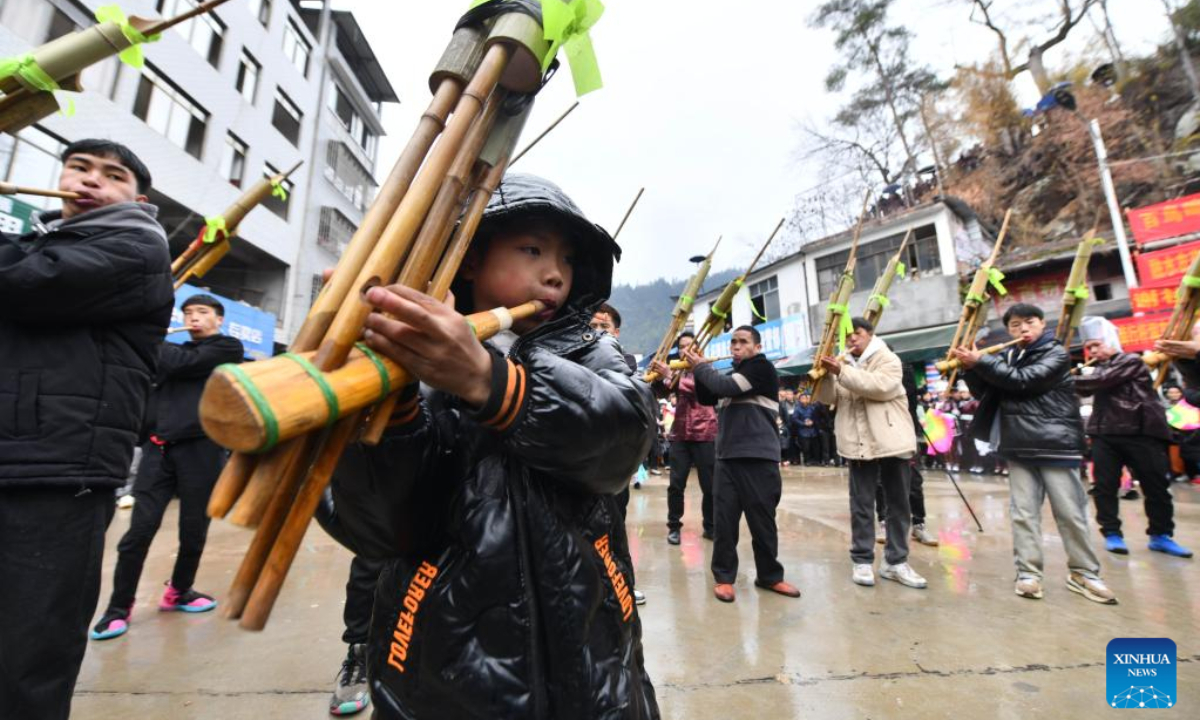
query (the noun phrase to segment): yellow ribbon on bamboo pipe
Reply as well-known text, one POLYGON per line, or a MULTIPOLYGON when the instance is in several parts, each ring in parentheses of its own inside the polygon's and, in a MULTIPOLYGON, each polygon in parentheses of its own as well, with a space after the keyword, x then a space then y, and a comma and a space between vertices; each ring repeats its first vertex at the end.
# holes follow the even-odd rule
MULTIPOLYGON (((313 353, 286 354, 269 360, 245 365, 222 365, 215 370, 206 385, 200 404, 201 423, 209 437, 225 448, 243 452, 265 452, 281 442, 332 424, 341 417, 369 406, 411 381, 411 374, 388 358, 379 356, 361 343, 341 368, 323 373, 312 364, 313 353)), ((514 321, 534 316, 546 308, 541 302, 533 301, 511 309, 499 308, 470 315, 467 319, 481 342, 510 327, 514 321)))

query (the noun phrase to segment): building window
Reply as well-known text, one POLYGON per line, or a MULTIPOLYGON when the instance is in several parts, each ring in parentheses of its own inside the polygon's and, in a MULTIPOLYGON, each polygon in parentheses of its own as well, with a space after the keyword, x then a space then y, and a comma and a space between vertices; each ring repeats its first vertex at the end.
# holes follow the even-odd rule
POLYGON ((50 20, 47 32, 44 40, 48 42, 78 30, 76 24, 65 14, 60 10, 52 7, 50 20))
POLYGON ((753 307, 751 324, 757 325, 767 321, 779 319, 781 315, 777 278, 773 276, 753 284, 749 287, 750 298, 753 307))
POLYGON ((1113 298, 1113 291, 1111 283, 1095 284, 1092 289, 1093 300, 1098 302, 1112 300, 1113 298))
MULTIPOLYGON (((280 199, 273 194, 269 195, 263 202, 263 206, 265 206, 282 219, 286 221, 288 218, 288 210, 290 206, 291 196, 294 190, 294 183, 289 179, 283 179, 282 185, 286 191, 288 196, 287 200, 280 199)), ((278 169, 267 163, 264 167, 264 177, 270 178, 281 173, 278 169)))
POLYGON ((220 170, 222 175, 235 187, 241 187, 243 182, 248 148, 246 144, 233 134, 229 133, 226 138, 226 142, 222 156, 220 170))
MULTIPOLYGON (((219 67, 220 58, 225 30, 225 26, 215 14, 209 12, 181 23, 175 28, 193 47, 203 57, 214 67, 219 67)), ((198 4, 195 0, 158 0, 157 7, 161 16, 173 16, 190 10, 198 4)))
POLYGON ((134 114, 194 157, 201 158, 203 149, 204 136, 209 114, 182 91, 164 78, 148 64, 144 67, 134 106, 134 114))
POLYGON ((303 114, 297 106, 278 88, 276 92, 272 123, 276 129, 295 145, 299 145, 301 126, 303 114))
POLYGON ((321 211, 317 239, 318 246, 338 257, 343 253, 356 229, 355 225, 344 215, 336 209, 331 207, 323 207, 321 211))
MULTIPOLYGON (((66 145, 57 138, 48 134, 35 126, 22 129, 15 138, 7 134, 0 134, 0 180, 28 187, 57 188, 63 165, 59 159, 66 145)), ((59 207, 62 202, 58 199, 21 195, 18 200, 45 210, 59 207)))
MULTIPOLYGON (((854 278, 856 291, 870 290, 898 249, 907 230, 859 247, 854 278)), ((932 225, 916 228, 903 259, 912 277, 930 276, 941 273, 940 253, 938 249, 936 228, 932 225)), ((816 259, 819 300, 827 300, 835 290, 850 251, 846 250, 816 259)))
POLYGON ((248 9, 252 16, 256 17, 264 27, 268 27, 271 10, 271 0, 249 0, 248 5, 248 9))
POLYGON ((313 274, 311 278, 310 291, 310 307, 314 304, 322 289, 323 285, 323 278, 321 274, 313 274))
POLYGON ((375 187, 374 182, 368 170, 362 166, 353 153, 345 144, 337 141, 329 141, 327 145, 326 166, 324 170, 325 177, 358 209, 365 210, 372 200, 375 187))
POLYGON ((302 33, 293 20, 289 19, 285 28, 283 40, 283 50, 284 54, 305 78, 308 74, 309 57, 313 47, 304 37, 302 33))
POLYGON ((329 108, 340 124, 364 151, 369 159, 374 162, 377 144, 377 136, 370 130, 361 114, 356 109, 348 95, 336 82, 330 81, 330 86, 327 93, 329 108))
POLYGON ((255 102, 261 71, 261 64, 249 53, 244 48, 241 55, 236 84, 237 91, 251 104, 255 102))

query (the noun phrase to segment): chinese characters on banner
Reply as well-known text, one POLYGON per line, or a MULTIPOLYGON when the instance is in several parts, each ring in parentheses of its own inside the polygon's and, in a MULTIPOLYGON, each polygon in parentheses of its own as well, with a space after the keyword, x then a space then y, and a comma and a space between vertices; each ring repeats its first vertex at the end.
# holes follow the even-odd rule
POLYGON ((1174 283, 1163 285, 1130 289, 1130 299, 1132 312, 1136 314, 1149 314, 1166 311, 1172 311, 1175 305, 1178 285, 1174 283))
POLYGON ((1064 269, 1062 272, 1012 280, 1004 283, 1009 294, 1002 296, 992 295, 996 313, 1001 315, 1011 306, 1018 303, 1026 303, 1049 309, 1061 304, 1064 287, 1068 279, 1068 272, 1064 269))
POLYGON ((1155 341, 1161 337, 1171 317, 1171 312, 1163 312, 1141 317, 1122 318, 1113 320, 1113 324, 1117 326, 1123 350, 1127 352, 1141 352, 1150 349, 1155 341))
POLYGON ((1195 194, 1169 201, 1127 211, 1127 217, 1136 241, 1139 246, 1147 243, 1200 232, 1200 194, 1195 194))
POLYGON ((1163 285, 1178 282, 1185 274, 1200 248, 1200 241, 1197 241, 1161 250, 1139 254, 1137 258, 1137 270, 1141 285, 1163 285))

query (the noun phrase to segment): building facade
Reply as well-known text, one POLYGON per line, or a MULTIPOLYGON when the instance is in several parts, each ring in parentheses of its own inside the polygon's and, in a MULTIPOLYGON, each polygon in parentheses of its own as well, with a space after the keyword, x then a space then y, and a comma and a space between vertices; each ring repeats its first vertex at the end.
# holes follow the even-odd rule
MULTIPOLYGON (((139 70, 111 58, 82 73, 84 92, 74 95, 74 116, 53 115, 13 137, 0 136, 0 179, 25 185, 54 187, 61 166, 57 157, 68 142, 88 137, 108 138, 129 146, 146 163, 155 179, 150 201, 158 206, 174 257, 198 234, 205 217, 221 213, 254 181, 304 162, 285 184, 287 200, 273 197, 246 217, 227 257, 197 284, 277 316, 276 342, 287 343, 298 328, 315 296, 314 283, 323 268, 332 267, 374 196, 377 146, 383 129, 380 119, 382 103, 399 101, 351 13, 333 11, 328 0, 237 0, 167 31, 159 41, 145 46, 145 67, 139 70)), ((0 0, 0 56, 9 57, 92 23, 100 0, 0 0)), ((128 14, 148 17, 176 15, 195 5, 194 0, 131 0, 121 6, 128 14)))

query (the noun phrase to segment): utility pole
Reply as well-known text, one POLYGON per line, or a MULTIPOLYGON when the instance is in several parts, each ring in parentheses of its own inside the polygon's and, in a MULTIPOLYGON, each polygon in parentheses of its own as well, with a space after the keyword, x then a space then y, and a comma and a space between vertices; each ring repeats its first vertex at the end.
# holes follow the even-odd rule
POLYGON ((1133 266, 1117 197, 1108 162, 1107 154, 1098 120, 1092 119, 1088 125, 1089 133, 1092 138, 1097 157, 1102 185, 1105 194, 1126 283, 1128 288, 1133 289, 1138 287, 1138 281, 1133 266))

